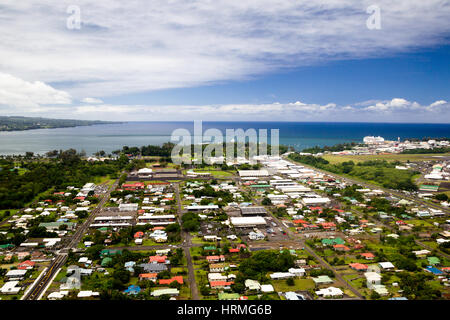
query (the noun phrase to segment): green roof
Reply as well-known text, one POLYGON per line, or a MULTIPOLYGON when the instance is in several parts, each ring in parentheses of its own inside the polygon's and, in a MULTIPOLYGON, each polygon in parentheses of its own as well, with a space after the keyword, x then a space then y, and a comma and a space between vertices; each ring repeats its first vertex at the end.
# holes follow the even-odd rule
POLYGON ((216 250, 216 247, 214 246, 204 246, 203 249, 206 250, 216 250))
POLYGON ((439 187, 440 186, 432 185, 420 185, 419 190, 432 191, 438 191, 439 187))
POLYGON ((100 254, 101 257, 109 256, 119 254, 123 253, 122 252, 122 250, 116 249, 103 249, 100 254))
POLYGON ((238 293, 219 293, 218 295, 218 299, 221 300, 238 300, 240 296, 238 293))
POLYGON ((345 241, 342 239, 338 237, 339 238, 329 239, 322 239, 322 244, 325 245, 343 244, 345 244, 345 241))
POLYGON ((2 244, 1 246, 0 244, 0 248, 3 249, 13 248, 15 246, 12 244, 2 244))
POLYGON ((434 265, 438 264, 440 263, 440 259, 437 257, 428 257, 427 259, 429 264, 434 265))
POLYGON ((102 259, 101 264, 102 267, 108 266, 112 261, 112 258, 108 257, 106 257, 102 259))

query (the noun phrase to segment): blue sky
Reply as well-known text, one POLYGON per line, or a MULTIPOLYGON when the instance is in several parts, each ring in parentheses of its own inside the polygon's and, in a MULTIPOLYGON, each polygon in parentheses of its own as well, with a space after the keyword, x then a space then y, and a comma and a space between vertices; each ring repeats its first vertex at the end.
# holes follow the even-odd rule
POLYGON ((371 0, 252 0, 240 1, 218 0, 132 0, 128 1, 88 0, 3 0, 0 6, 0 111, 5 115, 22 115, 67 118, 112 120, 133 120, 311 121, 425 122, 434 123, 450 122, 450 67, 450 1, 434 0, 379 0, 375 3, 371 0))
POLYGON ((401 54, 394 54, 390 57, 384 58, 375 58, 325 62, 321 64, 258 76, 257 79, 242 81, 233 81, 205 86, 167 90, 153 91, 108 98, 103 100, 107 103, 130 104, 139 104, 145 101, 155 105, 200 104, 270 103, 278 102, 287 103, 300 98, 305 102, 325 104, 331 101, 341 104, 352 104, 356 102, 379 99, 386 100, 399 96, 425 104, 433 103, 438 98, 450 101, 450 46, 442 45, 401 54))

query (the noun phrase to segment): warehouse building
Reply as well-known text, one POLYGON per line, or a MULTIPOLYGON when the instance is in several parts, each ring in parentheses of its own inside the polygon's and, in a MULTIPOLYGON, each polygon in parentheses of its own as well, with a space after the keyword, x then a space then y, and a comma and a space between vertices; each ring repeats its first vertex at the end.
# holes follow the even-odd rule
POLYGON ((262 216, 267 214, 267 210, 263 207, 242 207, 240 208, 242 216, 262 216))
POLYGON ((267 224, 266 220, 262 217, 256 216, 258 217, 231 217, 230 220, 231 224, 236 227, 246 228, 249 227, 263 226, 267 225, 267 224))

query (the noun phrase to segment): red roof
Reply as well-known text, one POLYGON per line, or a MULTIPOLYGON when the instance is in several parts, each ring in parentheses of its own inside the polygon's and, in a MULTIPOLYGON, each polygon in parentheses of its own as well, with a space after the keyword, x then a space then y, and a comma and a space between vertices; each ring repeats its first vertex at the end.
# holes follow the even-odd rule
POLYGON ((153 262, 161 263, 165 263, 165 262, 167 258, 167 256, 161 256, 155 255, 157 256, 150 256, 150 260, 149 258, 150 263, 153 262))
POLYGON ((293 223, 300 224, 307 224, 308 222, 304 220, 300 219, 296 219, 298 220, 293 220, 293 223))
POLYGON ((156 279, 157 277, 157 273, 142 273, 144 274, 139 274, 139 278, 150 279, 156 279))
POLYGON ((80 197, 82 196, 78 197, 75 197, 74 200, 79 200, 84 201, 85 199, 85 197, 80 197))
POLYGON ((230 248, 229 251, 231 253, 236 253, 240 252, 240 249, 236 248, 230 248))
POLYGON ((368 266, 364 264, 358 263, 352 263, 348 265, 350 266, 350 267, 357 270, 367 270, 368 268, 368 266))
POLYGON ((335 248, 341 248, 347 251, 350 250, 348 247, 342 244, 337 244, 332 246, 335 248))
POLYGON ((331 222, 323 222, 325 223, 321 223, 321 225, 324 229, 336 227, 335 223, 331 222))
POLYGON ((163 284, 166 285, 170 284, 175 281, 179 283, 179 284, 183 284, 183 277, 181 276, 175 276, 170 279, 161 279, 159 280, 159 284, 163 284))
POLYGON ((18 269, 21 270, 30 269, 28 268, 33 268, 35 264, 35 262, 29 260, 25 260, 27 261, 24 261, 18 265, 18 269))
POLYGON ((145 234, 141 231, 139 231, 134 234, 134 238, 142 238, 144 235, 145 234))
POLYGON ((372 253, 368 252, 367 253, 363 253, 360 255, 366 258, 373 258, 376 256, 372 253))
POLYGON ((144 188, 145 186, 145 184, 140 182, 135 182, 137 183, 132 183, 122 184, 122 188, 144 188))
POLYGON ((228 286, 234 283, 235 282, 229 281, 211 281, 210 284, 211 287, 224 286, 228 286))

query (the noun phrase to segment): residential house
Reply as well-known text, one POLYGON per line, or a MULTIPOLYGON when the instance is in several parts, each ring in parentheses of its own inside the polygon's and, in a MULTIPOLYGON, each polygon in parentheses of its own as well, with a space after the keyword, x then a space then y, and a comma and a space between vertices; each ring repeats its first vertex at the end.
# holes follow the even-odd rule
POLYGON ((327 287, 329 288, 324 288, 317 291, 315 293, 319 296, 327 298, 330 297, 332 298, 343 297, 344 293, 343 292, 340 288, 332 287, 327 287))
POLYGON ((224 272, 225 268, 224 264, 210 264, 209 269, 209 271, 215 273, 220 272, 224 272))

